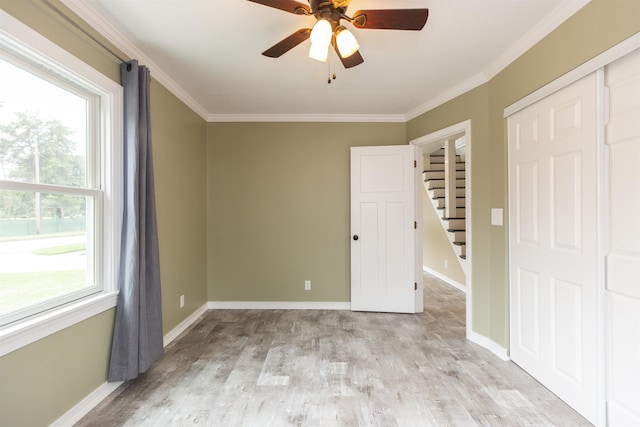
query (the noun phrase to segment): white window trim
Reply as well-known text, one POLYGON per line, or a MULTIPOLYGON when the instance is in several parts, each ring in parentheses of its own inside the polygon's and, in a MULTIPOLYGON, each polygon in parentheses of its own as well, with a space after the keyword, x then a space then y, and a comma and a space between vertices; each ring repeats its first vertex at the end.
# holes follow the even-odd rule
POLYGON ((104 124, 100 131, 102 164, 111 166, 102 168, 102 183, 104 194, 103 222, 102 231, 98 235, 101 240, 95 243, 103 249, 101 278, 104 290, 96 294, 83 298, 0 328, 0 357, 61 330, 115 307, 118 293, 117 287, 122 217, 122 87, 118 84, 0 9, 0 44, 22 53, 28 52, 31 57, 55 72, 59 70, 78 79, 92 91, 100 95, 101 120, 104 124))

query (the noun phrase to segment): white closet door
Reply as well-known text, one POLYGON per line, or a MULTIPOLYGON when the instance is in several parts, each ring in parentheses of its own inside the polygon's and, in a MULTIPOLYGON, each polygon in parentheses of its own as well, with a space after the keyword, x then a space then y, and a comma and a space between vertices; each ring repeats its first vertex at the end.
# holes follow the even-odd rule
POLYGON ((510 117, 508 121, 509 141, 509 165, 511 358, 590 421, 595 423, 597 408, 597 340, 597 272, 596 268, 597 240, 596 194, 597 176, 596 141, 597 137, 596 76, 592 74, 510 117))
POLYGON ((607 225, 608 243, 605 250, 606 264, 606 296, 607 316, 606 339, 608 420, 610 426, 640 426, 640 51, 637 51, 605 67, 605 85, 608 89, 609 120, 605 128, 606 160, 605 169, 605 198, 608 202, 607 225))

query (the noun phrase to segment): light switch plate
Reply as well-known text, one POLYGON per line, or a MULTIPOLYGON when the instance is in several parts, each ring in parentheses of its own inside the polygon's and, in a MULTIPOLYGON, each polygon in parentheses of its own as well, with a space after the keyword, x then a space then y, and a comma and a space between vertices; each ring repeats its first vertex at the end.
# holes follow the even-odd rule
POLYGON ((491 225, 502 226, 503 224, 503 209, 501 208, 492 208, 491 211, 491 225))

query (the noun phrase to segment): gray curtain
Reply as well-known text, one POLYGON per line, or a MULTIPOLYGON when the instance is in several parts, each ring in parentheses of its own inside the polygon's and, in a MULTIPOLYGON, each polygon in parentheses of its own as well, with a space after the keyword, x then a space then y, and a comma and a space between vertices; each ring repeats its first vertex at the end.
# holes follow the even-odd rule
POLYGON ((132 379, 145 372, 155 360, 163 354, 163 347, 159 259, 150 127, 149 96, 150 74, 148 68, 141 66, 135 60, 121 65, 121 82, 123 87, 124 109, 124 209, 119 277, 119 291, 108 381, 123 381, 132 379))

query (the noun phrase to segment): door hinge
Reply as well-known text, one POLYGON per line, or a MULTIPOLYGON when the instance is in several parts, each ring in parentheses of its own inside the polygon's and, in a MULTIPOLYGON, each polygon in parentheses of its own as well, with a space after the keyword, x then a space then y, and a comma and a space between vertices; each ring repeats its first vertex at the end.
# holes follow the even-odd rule
POLYGON ((417 229, 417 221, 414 221, 414 229, 417 229))
POLYGON ((418 291, 417 290, 417 282, 414 282, 414 290, 418 291))
POLYGON ((414 160, 414 168, 417 168, 417 160, 414 160))

